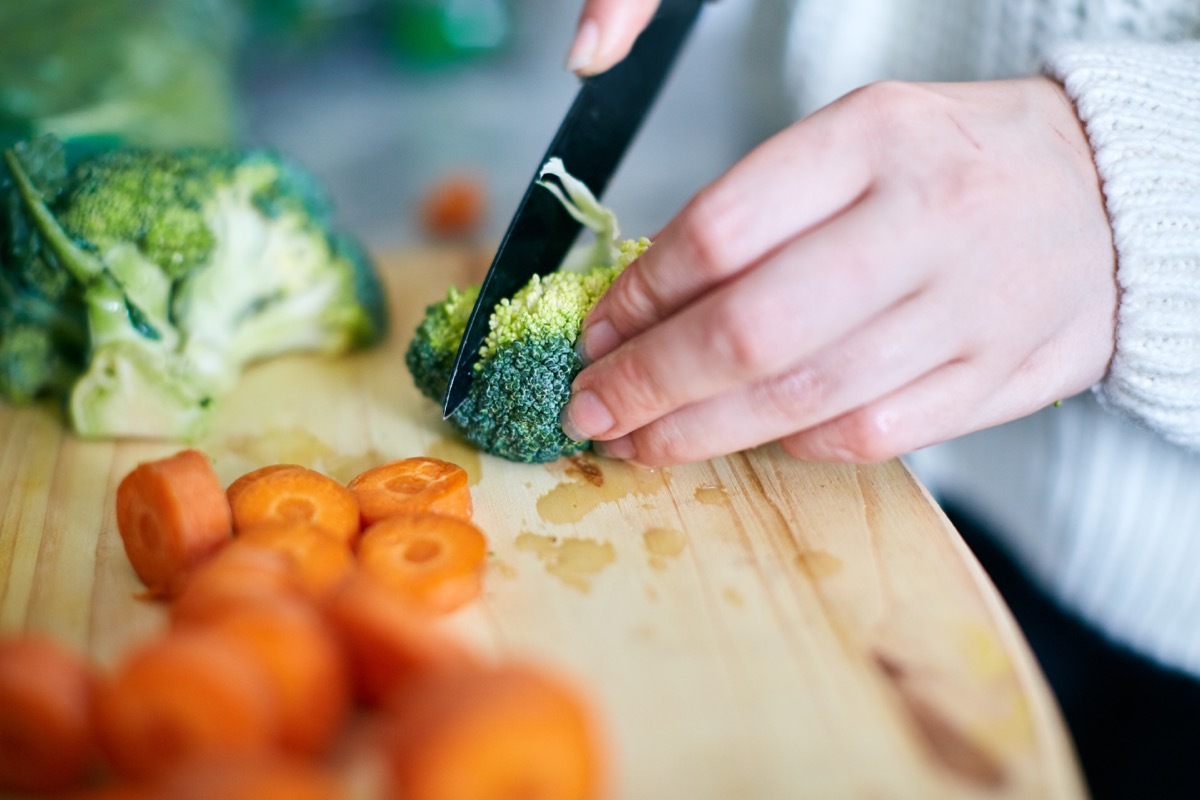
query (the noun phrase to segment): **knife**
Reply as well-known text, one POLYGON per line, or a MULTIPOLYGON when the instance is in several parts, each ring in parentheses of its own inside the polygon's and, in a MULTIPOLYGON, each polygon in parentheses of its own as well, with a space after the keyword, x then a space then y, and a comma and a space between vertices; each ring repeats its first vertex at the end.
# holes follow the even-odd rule
POLYGON ((642 33, 625 59, 602 74, 586 78, 533 176, 484 279, 458 349, 443 403, 443 417, 451 416, 468 394, 480 348, 487 332, 491 312, 499 301, 512 295, 536 274, 543 275, 556 271, 582 227, 552 194, 537 185, 539 169, 552 157, 561 158, 568 172, 585 183, 598 199, 658 93, 705 0, 662 0, 654 17, 642 33))

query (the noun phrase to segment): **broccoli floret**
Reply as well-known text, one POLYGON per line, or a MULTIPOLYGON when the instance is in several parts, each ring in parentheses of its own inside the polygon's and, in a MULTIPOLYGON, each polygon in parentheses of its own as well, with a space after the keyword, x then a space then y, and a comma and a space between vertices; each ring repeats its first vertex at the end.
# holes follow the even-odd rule
POLYGON ((248 363, 289 351, 338 353, 378 342, 387 330, 387 314, 383 291, 370 261, 352 239, 331 229, 329 207, 316 181, 274 153, 198 148, 173 151, 126 147, 87 156, 69 169, 62 145, 50 136, 10 147, 0 170, 0 381, 0 394, 15 404, 49 393, 65 400, 72 425, 81 435, 195 438, 206 428, 220 395, 229 389, 248 363))
MULTIPOLYGON (((570 394, 570 384, 583 366, 574 349, 583 319, 624 268, 650 245, 646 239, 620 241, 613 214, 599 205, 585 186, 566 173, 559 161, 551 160, 541 174, 557 177, 563 186, 542 182, 562 200, 570 212, 596 232, 596 246, 569 255, 563 268, 544 277, 538 276, 493 310, 468 396, 450 418, 451 424, 485 452, 520 462, 544 462, 588 448, 588 443, 575 442, 563 434, 558 420, 570 394)), ((429 306, 406 353, 406 363, 419 392, 439 403, 446 390, 453 362, 478 292, 478 286, 461 291, 452 287, 444 300, 429 306)))

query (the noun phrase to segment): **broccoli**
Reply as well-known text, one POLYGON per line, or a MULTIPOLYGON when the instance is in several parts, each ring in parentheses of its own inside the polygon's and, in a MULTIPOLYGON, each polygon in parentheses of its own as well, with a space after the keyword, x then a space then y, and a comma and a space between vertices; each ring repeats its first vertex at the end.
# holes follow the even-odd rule
MULTIPOLYGON (((559 418, 570 394, 570 383, 583 366, 574 348, 584 317, 624 268, 650 245, 647 239, 620 241, 614 215, 599 204, 586 186, 566 172, 560 160, 552 159, 542 168, 539 183, 556 195, 572 215, 595 232, 595 245, 573 251, 556 272, 536 277, 493 310, 487 335, 480 349, 469 394, 450 419, 451 424, 485 452, 520 462, 543 462, 584 450, 590 444, 572 441, 562 433, 559 418), (547 175, 557 178, 562 187, 545 179, 547 175)), ((444 395, 452 365, 479 289, 476 285, 461 291, 452 287, 445 299, 429 306, 408 348, 405 362, 420 393, 439 403, 444 395)))
POLYGON ((329 207, 315 179, 274 153, 206 148, 175 150, 121 147, 77 158, 55 137, 42 136, 8 148, 0 165, 0 396, 17 405, 47 394, 64 400, 71 425, 81 435, 193 439, 204 432, 218 400, 250 362, 290 351, 337 353, 374 344, 384 336, 388 321, 384 295, 371 263, 353 240, 332 230, 329 207))

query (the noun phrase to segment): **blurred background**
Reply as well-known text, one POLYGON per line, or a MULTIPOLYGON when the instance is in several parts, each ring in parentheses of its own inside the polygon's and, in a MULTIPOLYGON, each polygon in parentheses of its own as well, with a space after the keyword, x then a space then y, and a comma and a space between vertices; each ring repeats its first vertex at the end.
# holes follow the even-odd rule
MULTIPOLYGON (((469 234, 483 242, 497 241, 580 83, 562 67, 582 3, 569 0, 149 0, 133 4, 125 0, 0 0, 0 137, 14 138, 43 130, 67 137, 104 129, 135 142, 164 145, 225 143, 276 148, 316 173, 338 207, 338 223, 375 250, 416 244, 431 236, 420 217, 422 200, 449 178, 465 178, 479 190, 485 202, 469 234)), ((617 212, 626 235, 651 235, 699 188, 734 162, 759 136, 748 121, 753 97, 745 79, 747 2, 728 2, 709 5, 659 102, 611 185, 606 200, 617 212)))

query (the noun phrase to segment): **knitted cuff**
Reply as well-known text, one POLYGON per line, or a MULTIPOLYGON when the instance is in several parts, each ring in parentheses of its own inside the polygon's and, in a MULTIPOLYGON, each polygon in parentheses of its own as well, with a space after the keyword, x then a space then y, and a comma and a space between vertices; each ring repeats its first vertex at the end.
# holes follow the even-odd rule
POLYGON ((1116 349, 1108 374, 1095 389, 1103 404, 1121 411, 1170 441, 1200 450, 1200 42, 1173 44, 1127 42, 1107 44, 1070 44, 1057 49, 1047 61, 1046 74, 1062 82, 1087 130, 1102 186, 1117 253, 1117 279, 1120 289, 1116 349))

